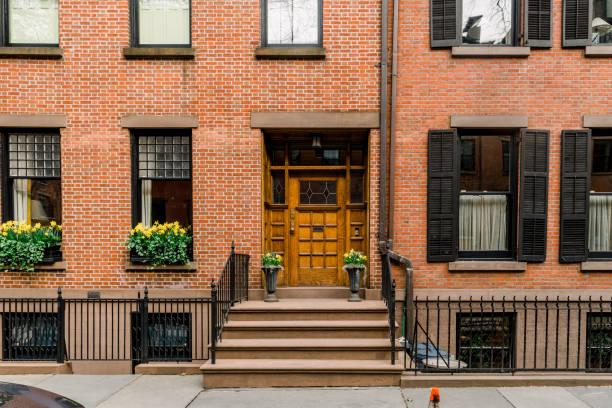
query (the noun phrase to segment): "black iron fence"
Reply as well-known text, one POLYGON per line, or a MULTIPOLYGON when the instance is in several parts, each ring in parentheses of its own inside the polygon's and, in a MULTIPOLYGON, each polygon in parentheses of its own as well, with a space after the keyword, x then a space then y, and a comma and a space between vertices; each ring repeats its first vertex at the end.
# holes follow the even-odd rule
POLYGON ((234 244, 217 285, 213 282, 210 297, 178 298, 150 298, 147 289, 136 298, 64 298, 59 288, 57 298, 14 298, 0 299, 0 313, 2 325, 2 360, 13 361, 55 361, 59 362, 84 360, 95 361, 132 361, 134 365, 154 361, 204 361, 214 357, 215 344, 219 339, 230 308, 234 303, 248 298, 248 271, 249 255, 235 254, 234 244))
POLYGON ((416 372, 494 372, 541 371, 579 371, 612 372, 612 299, 576 298, 490 298, 470 299, 460 298, 416 298, 412 303, 412 320, 404 315, 404 321, 412 321, 404 332, 404 364, 406 369, 416 372))

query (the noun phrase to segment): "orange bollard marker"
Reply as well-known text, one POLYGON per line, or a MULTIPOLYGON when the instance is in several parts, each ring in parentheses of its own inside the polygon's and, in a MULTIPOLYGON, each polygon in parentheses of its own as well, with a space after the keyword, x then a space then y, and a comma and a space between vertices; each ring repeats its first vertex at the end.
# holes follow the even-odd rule
POLYGON ((428 408, 440 408, 440 392, 438 388, 436 387, 432 387, 431 390, 430 396, 430 400, 428 408))

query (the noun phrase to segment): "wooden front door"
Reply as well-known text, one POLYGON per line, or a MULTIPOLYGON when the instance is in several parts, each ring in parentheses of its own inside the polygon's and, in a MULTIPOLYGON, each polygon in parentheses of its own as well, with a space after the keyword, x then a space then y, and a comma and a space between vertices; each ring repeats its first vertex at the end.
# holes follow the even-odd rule
POLYGON ((344 283, 342 268, 342 257, 345 245, 345 178, 341 176, 322 175, 301 175, 289 177, 289 211, 290 253, 294 255, 290 260, 288 274, 290 286, 338 286, 344 283))

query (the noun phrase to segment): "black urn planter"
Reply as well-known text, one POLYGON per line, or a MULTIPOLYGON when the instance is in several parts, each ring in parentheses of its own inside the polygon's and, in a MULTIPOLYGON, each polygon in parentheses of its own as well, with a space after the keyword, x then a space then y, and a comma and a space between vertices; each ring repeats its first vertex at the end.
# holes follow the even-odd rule
POLYGON ((263 300, 266 302, 278 302, 278 298, 275 293, 276 291, 277 281, 278 275, 278 271, 282 269, 282 266, 263 266, 262 269, 265 276, 267 297, 263 300))
POLYGON ((351 293, 348 300, 350 302, 358 302, 363 300, 359 297, 360 281, 362 271, 365 271, 365 265, 346 265, 342 268, 349 274, 349 285, 351 293))

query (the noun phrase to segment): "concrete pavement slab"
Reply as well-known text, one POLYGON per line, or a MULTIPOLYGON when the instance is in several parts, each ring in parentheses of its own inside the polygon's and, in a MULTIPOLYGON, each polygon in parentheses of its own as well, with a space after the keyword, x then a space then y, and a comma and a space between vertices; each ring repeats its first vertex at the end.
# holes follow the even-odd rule
POLYGON ((0 375, 0 381, 20 384, 32 386, 36 386, 41 382, 53 376, 52 374, 33 374, 29 375, 0 375))
MULTIPOLYGON (((446 408, 514 408, 495 388, 440 388, 441 407, 446 408)), ((427 408, 429 402, 430 392, 430 388, 425 389, 403 389, 403 395, 406 400, 406 406, 409 408, 427 408)))
POLYGON ((127 385, 101 404, 100 407, 109 408, 185 408, 203 389, 201 375, 188 375, 184 376, 170 375, 142 375, 127 385))
POLYGON ((582 401, 583 401, 593 408, 610 408, 612 405, 612 387, 567 387, 566 390, 582 401))
POLYGON ((278 408, 290 407, 295 408, 371 408, 376 407, 405 408, 400 389, 396 387, 376 388, 361 387, 357 388, 322 388, 280 389, 268 388, 246 389, 205 390, 187 407, 192 408, 251 408, 255 407, 278 408))
POLYGON ((36 385, 37 387, 62 395, 80 403, 87 408, 92 408, 96 407, 139 377, 135 375, 54 375, 44 380, 36 385))
POLYGON ((496 389, 515 407, 518 408, 592 408, 584 402, 575 397, 572 393, 561 387, 505 387, 496 389))

